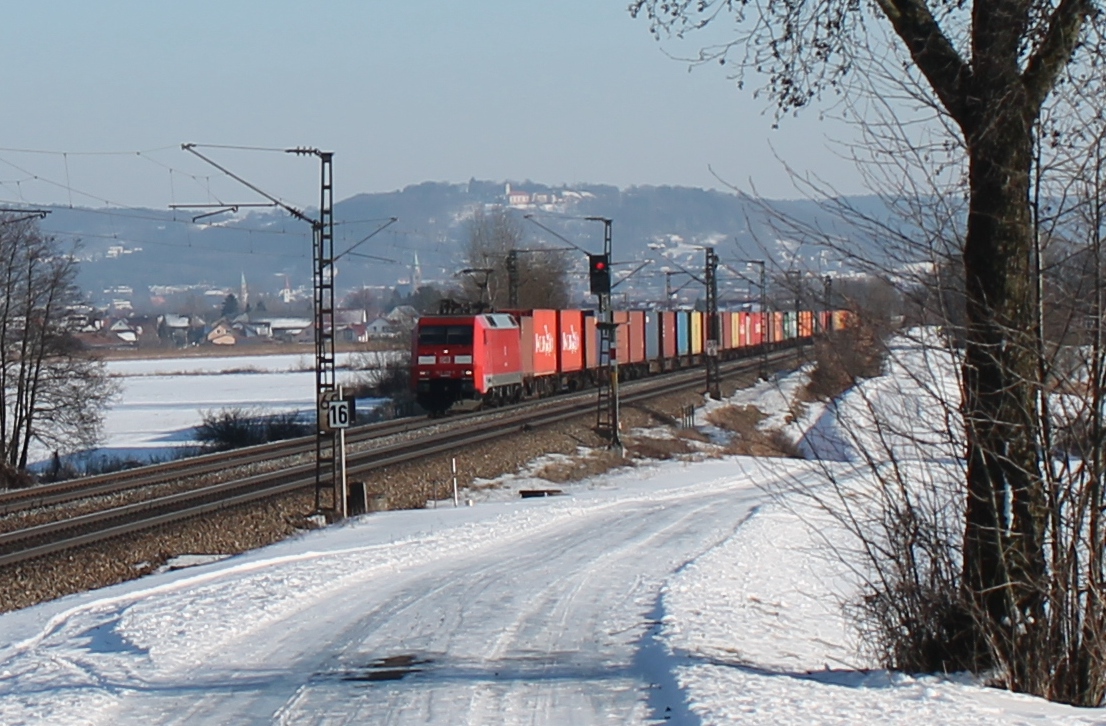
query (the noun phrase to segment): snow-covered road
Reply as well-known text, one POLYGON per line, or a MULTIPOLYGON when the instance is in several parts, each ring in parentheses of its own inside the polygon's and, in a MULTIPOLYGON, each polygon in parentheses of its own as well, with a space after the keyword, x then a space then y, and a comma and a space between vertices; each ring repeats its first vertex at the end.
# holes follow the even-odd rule
POLYGON ((686 483, 656 469, 642 488, 581 491, 576 497, 483 505, 472 509, 390 514, 383 528, 366 521, 331 534, 325 554, 309 546, 316 535, 187 577, 179 572, 118 595, 95 598, 55 615, 42 631, 0 655, 0 721, 9 723, 41 716, 58 723, 320 723, 634 723, 691 718, 655 633, 662 614, 661 587, 682 565, 731 535, 762 494, 730 478, 686 483), (438 531, 387 544, 407 526, 427 527, 427 519, 437 520, 438 531), (23 683, 15 692, 1 684, 15 676, 23 683))

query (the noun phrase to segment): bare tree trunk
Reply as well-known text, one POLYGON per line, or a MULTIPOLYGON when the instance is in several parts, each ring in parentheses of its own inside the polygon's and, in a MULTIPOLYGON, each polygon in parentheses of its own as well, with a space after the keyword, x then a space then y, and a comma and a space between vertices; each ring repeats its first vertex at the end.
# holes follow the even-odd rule
POLYGON ((971 194, 967 236, 963 252, 966 286, 967 329, 963 378, 968 470, 968 491, 964 545, 964 580, 973 600, 994 625, 1005 624, 1012 630, 1038 621, 1043 602, 1040 585, 1045 573, 1044 532, 1047 514, 1045 491, 1038 467, 1036 405, 1036 363, 1031 269, 1032 233, 1029 203, 1029 175, 1032 156, 1032 127, 1025 100, 1002 97, 983 101, 1005 110, 974 124, 980 131, 969 136, 970 159, 969 180, 971 194))

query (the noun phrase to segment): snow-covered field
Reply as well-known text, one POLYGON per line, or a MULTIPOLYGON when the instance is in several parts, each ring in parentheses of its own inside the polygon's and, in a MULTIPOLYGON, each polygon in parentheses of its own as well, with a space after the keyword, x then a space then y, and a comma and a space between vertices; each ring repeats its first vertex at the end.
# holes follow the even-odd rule
MULTIPOLYGON (((111 458, 144 460, 170 458, 176 449, 195 447, 194 428, 202 422, 204 412, 232 408, 251 409, 262 414, 292 411, 309 412, 314 411, 314 358, 309 355, 254 356, 110 361, 107 372, 122 386, 120 396, 107 412, 104 420, 105 438, 100 448, 85 454, 83 458, 111 458)), ((341 367, 349 365, 351 354, 340 354, 336 363, 341 367)), ((51 452, 41 450, 35 458, 46 461, 51 452)))
MULTIPOLYGON (((528 476, 508 477, 469 506, 375 514, 220 562, 157 575, 0 616, 0 723, 115 724, 177 723, 614 724, 1106 724, 1106 711, 1066 707, 977 685, 960 676, 912 676, 873 669, 839 605, 853 596, 849 569, 827 554, 826 545, 841 537, 830 520, 797 499, 774 499, 764 492, 822 485, 822 466, 832 467, 842 480, 864 487, 864 470, 843 455, 830 462, 732 457, 637 466, 564 487, 568 496, 520 500, 516 489, 534 484, 528 476)), ((737 402, 767 406, 794 382, 738 393, 737 402)), ((826 410, 812 406, 791 425, 832 431, 826 410)), ((899 388, 872 381, 866 394, 872 400, 899 388)))

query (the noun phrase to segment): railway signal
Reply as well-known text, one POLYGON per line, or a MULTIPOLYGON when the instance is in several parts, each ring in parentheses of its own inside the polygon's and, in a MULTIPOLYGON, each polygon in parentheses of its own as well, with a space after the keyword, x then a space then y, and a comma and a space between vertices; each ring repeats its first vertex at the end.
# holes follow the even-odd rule
POLYGON ((609 254, 591 254, 589 257, 589 268, 590 292, 595 295, 602 295, 609 294, 611 289, 610 260, 609 254))

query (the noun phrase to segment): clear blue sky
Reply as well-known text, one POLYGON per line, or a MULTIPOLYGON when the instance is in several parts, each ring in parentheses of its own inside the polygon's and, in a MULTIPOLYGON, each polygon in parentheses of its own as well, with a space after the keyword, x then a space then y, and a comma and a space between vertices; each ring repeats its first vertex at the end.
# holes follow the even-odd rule
MULTIPOLYGON (((64 2, 39 0, 9 10, 0 26, 0 95, 0 200, 97 206, 100 199, 130 207, 205 200, 208 182, 187 176, 214 172, 178 148, 181 141, 278 147, 309 145, 334 151, 336 196, 395 189, 423 181, 528 179, 553 184, 582 182, 720 187, 708 169, 747 188, 750 178, 764 197, 797 196, 772 149, 795 167, 822 175, 844 192, 862 192, 856 172, 826 144, 849 130, 819 119, 815 109, 772 130, 772 111, 749 90, 739 91, 717 65, 692 70, 661 52, 690 49, 656 43, 643 19, 630 19, 625 0, 471 0, 465 3, 424 0, 273 0, 64 2), (147 155, 89 156, 77 152, 142 150, 147 155), (38 149, 69 154, 24 154, 11 149, 38 149)), ((316 203, 317 168, 305 160, 279 155, 212 151, 211 155, 266 189, 300 206, 316 203)), ((253 196, 215 177, 210 188, 223 200, 248 201, 253 196)))

